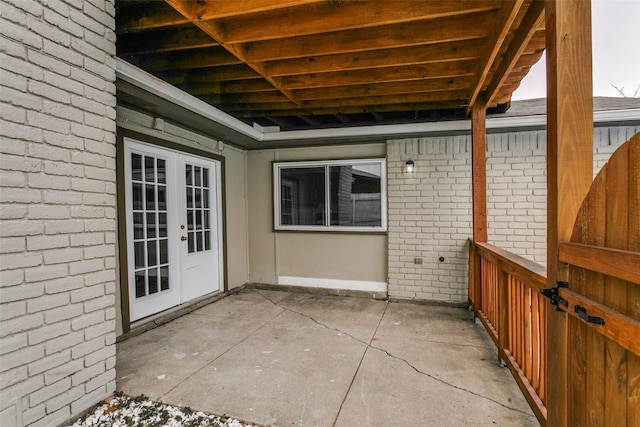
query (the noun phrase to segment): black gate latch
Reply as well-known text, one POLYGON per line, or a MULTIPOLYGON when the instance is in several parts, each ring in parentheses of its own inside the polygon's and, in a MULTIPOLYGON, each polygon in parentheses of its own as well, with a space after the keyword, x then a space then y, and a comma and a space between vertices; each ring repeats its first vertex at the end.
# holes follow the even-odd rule
MULTIPOLYGON (((559 288, 568 288, 568 282, 562 282, 558 281, 560 282, 556 282, 556 287, 550 288, 541 289, 541 294, 550 300, 552 305, 563 305, 564 307, 568 307, 568 303, 566 300, 559 296, 559 288)), ((557 308, 560 310, 560 307, 557 308)))
POLYGON ((588 315, 585 308, 582 307, 578 305, 575 305, 574 310, 578 315, 581 319, 588 323, 591 323, 599 325, 605 325, 605 321, 601 317, 588 315))

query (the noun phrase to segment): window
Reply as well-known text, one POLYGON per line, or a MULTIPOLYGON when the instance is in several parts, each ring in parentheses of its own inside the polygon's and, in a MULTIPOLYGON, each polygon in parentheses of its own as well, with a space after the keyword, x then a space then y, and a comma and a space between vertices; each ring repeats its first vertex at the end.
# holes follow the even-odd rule
POLYGON ((274 192, 275 230, 348 231, 386 231, 386 195, 385 162, 382 158, 362 160, 304 162, 274 163, 274 192))

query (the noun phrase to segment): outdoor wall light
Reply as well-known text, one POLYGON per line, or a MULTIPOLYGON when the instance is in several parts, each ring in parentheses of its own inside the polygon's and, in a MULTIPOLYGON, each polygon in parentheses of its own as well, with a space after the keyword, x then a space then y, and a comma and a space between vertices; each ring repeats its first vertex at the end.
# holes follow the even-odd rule
POLYGON ((413 173, 415 168, 415 166, 414 162, 410 159, 406 161, 405 166, 405 173, 413 173))

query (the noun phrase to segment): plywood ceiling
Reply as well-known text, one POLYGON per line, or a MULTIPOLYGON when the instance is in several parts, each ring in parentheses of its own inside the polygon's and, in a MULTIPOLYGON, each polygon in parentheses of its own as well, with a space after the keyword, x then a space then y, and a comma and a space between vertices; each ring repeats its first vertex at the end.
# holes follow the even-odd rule
POLYGON ((543 1, 462 0, 458 1, 379 0, 375 1, 353 0, 116 0, 117 56, 249 124, 256 123, 264 127, 277 126, 284 130, 441 120, 465 117, 473 102, 500 108, 508 106, 512 93, 533 64, 538 61, 544 48, 543 1))

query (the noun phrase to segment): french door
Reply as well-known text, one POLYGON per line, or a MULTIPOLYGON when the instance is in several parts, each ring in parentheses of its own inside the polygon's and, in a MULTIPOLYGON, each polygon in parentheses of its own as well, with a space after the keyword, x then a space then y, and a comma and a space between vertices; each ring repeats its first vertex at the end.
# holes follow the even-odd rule
POLYGON ((223 274, 220 190, 220 167, 219 162, 141 143, 130 139, 125 139, 125 179, 130 321, 135 321, 208 294, 220 290, 223 274))

